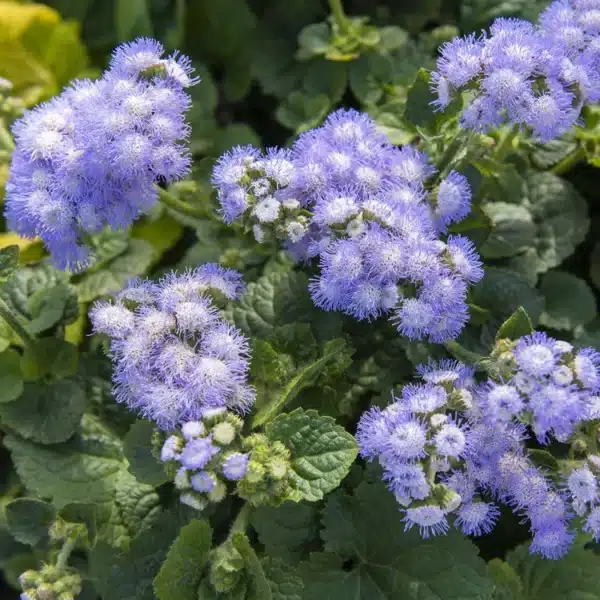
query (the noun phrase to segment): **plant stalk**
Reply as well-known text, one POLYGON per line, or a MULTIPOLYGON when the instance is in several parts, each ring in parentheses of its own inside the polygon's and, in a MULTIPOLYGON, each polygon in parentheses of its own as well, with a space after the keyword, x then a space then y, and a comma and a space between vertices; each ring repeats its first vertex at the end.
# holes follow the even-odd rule
POLYGON ((181 214, 195 218, 203 218, 206 216, 203 208, 195 207, 176 197, 166 190, 157 186, 157 188, 159 195, 159 201, 169 208, 181 214))
POLYGON ((244 533, 249 525, 250 519, 255 508, 248 503, 245 503, 240 510, 237 515, 231 527, 229 532, 228 539, 231 539, 235 534, 239 532, 244 533))
POLYGON ((73 537, 69 537, 64 543, 59 553, 56 561, 56 565, 57 569, 62 570, 66 568, 71 554, 75 547, 77 542, 77 536, 73 537))
POLYGON ((345 13, 342 2, 342 0, 328 0, 332 19, 341 34, 347 33, 349 26, 348 18, 345 13))

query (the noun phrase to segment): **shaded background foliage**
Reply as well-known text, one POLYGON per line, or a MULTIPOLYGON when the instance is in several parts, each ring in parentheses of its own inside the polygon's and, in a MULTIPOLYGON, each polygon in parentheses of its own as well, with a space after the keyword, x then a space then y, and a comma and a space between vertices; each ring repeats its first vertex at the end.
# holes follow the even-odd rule
MULTIPOLYGON (((432 67, 437 46, 456 35, 485 27, 497 16, 535 17, 548 2, 536 0, 346 0, 346 14, 370 18, 352 47, 342 47, 330 38, 326 21, 331 7, 322 0, 49 0, 44 4, 57 13, 26 2, 0 1, 0 75, 12 79, 24 105, 30 106, 57 93, 72 77, 97 74, 107 63, 112 48, 137 36, 157 37, 169 49, 179 49, 193 59, 202 83, 193 89, 191 148, 195 158, 194 186, 186 182, 174 187, 180 195, 201 195, 207 220, 182 223, 161 208, 133 227, 131 234, 111 234, 97 240, 99 260, 89 271, 69 278, 44 265, 26 267, 0 293, 6 302, 46 333, 62 328, 69 342, 81 343, 87 331, 85 305, 121 285, 128 277, 211 261, 242 270, 248 282, 263 276, 233 319, 262 340, 255 346, 256 372, 265 387, 296 372, 304 362, 319 357, 320 343, 333 337, 324 327, 346 329, 356 345, 353 364, 342 384, 326 371, 318 383, 328 393, 312 394, 310 385, 299 391, 290 407, 315 408, 352 427, 362 406, 387 402, 389 388, 400 383, 433 350, 399 340, 384 326, 320 320, 319 311, 298 297, 307 282, 285 275, 286 257, 271 258, 249 238, 219 224, 207 180, 213 159, 235 144, 282 145, 293 136, 318 124, 338 105, 369 111, 396 144, 414 141, 419 134, 402 119, 409 89, 420 67, 432 67), (253 298, 280 298, 269 319, 286 330, 252 330, 253 298), (277 350, 277 374, 260 374, 261 362, 277 350), (310 356, 295 357, 289 346, 302 338, 310 356), (285 314, 285 299, 294 298, 296 314, 285 314), (53 289, 51 302, 33 298, 53 289), (295 321, 310 322, 310 327, 291 330, 295 321), (16 7, 30 6, 32 13, 16 13, 16 7)), ((600 111, 592 109, 586 116, 585 138, 589 164, 572 167, 561 162, 575 148, 575 139, 558 140, 544 147, 528 146, 499 165, 491 165, 481 211, 486 233, 479 246, 487 268, 486 278, 473 290, 474 317, 460 341, 470 351, 485 353, 502 321, 522 305, 534 321, 561 338, 600 349, 600 321, 596 312, 600 283, 600 211, 596 164, 600 166, 600 111), (552 169, 566 178, 526 169, 552 169)), ((70 439, 85 408, 88 413, 85 435, 79 440, 81 456, 111 457, 103 486, 83 487, 81 500, 103 502, 106 489, 126 491, 137 500, 108 506, 103 532, 110 539, 131 541, 138 527, 156 520, 160 505, 167 505, 170 491, 130 482, 121 439, 134 419, 110 402, 110 374, 97 346, 85 344, 85 353, 60 381, 72 390, 62 395, 54 389, 27 395, 29 406, 60 405, 60 424, 41 430, 38 422, 22 422, 23 410, 14 415, 0 399, 0 421, 23 437, 0 430, 0 437, 15 457, 27 455, 26 440, 47 445, 70 439), (102 421, 111 423, 100 450, 91 442, 102 421)), ((283 509, 277 518, 262 508, 253 523, 257 539, 273 555, 295 551, 311 581, 306 598, 324 598, 329 572, 351 571, 354 577, 366 577, 388 549, 373 542, 372 555, 355 556, 331 515, 364 531, 365 506, 378 496, 357 465, 342 489, 327 500, 320 523, 314 507, 283 509), (308 560, 308 551, 322 545, 330 554, 308 560), (265 523, 280 518, 281 529, 275 534, 265 523)), ((0 563, 5 583, 0 585, 1 598, 18 597, 11 587, 22 570, 35 565, 40 556, 9 534, 0 522, 0 563)), ((497 559, 527 538, 527 530, 507 513, 500 528, 477 544, 485 560, 497 559)), ((53 466, 43 475, 21 465, 19 476, 43 497, 56 493, 46 481, 61 458, 51 445, 35 459, 53 466)), ((0 450, 0 508, 18 495, 21 485, 5 447, 0 450)), ((9 232, 0 234, 0 247, 19 243, 22 264, 38 261, 44 254, 39 243, 19 240, 9 232)), ((153 529, 130 550, 156 566, 163 560, 172 537, 156 543, 155 555, 149 558, 145 549, 154 545, 153 529)), ((117 564, 131 588, 149 578, 141 572, 150 565, 117 564)), ((415 535, 390 550, 390 564, 419 545, 415 535)), ((115 566, 108 547, 98 550, 92 570, 104 575, 102 560, 115 566)), ((5 349, 15 338, 0 322, 0 343, 5 349)), ((518 571, 523 551, 517 548, 507 560, 518 571)), ((395 507, 386 505, 381 508, 391 522, 399 516, 395 507)), ((590 561, 580 546, 571 561, 590 561)), ((7 157, 0 155, 0 179, 6 175, 7 157)), ((111 599, 111 580, 99 592, 111 599)), ((369 534, 390 535, 381 525, 369 534)), ((84 590, 83 599, 96 598, 94 590, 84 590)), ((415 110, 428 110, 425 95, 415 110)), ((490 565, 502 575, 506 563, 490 565)), ((440 554, 457 552, 450 543, 440 554)), ((524 594, 497 597, 549 597, 524 594)), ((333 580, 343 598, 342 582, 333 580)), ((119 588, 120 598, 132 593, 119 588)))

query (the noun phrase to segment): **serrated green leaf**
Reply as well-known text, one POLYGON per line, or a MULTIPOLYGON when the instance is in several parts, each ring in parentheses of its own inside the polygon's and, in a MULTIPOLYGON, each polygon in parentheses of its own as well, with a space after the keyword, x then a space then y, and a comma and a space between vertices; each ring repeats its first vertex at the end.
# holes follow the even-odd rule
POLYGON ((482 281, 472 288, 472 300, 479 306, 489 310, 497 317, 508 317, 521 307, 525 309, 535 327, 538 322, 544 306, 544 300, 540 293, 531 287, 525 278, 517 272, 508 269, 496 267, 488 267, 482 281))
POLYGON ((326 494, 337 487, 348 472, 358 452, 356 440, 330 417, 319 416, 316 411, 297 409, 291 413, 281 415, 266 426, 265 433, 270 439, 280 441, 290 450, 293 475, 293 484, 295 488, 295 500, 305 499, 311 501, 319 500, 326 494))
POLYGON ((540 324, 556 329, 571 330, 580 325, 586 325, 597 317, 596 299, 589 285, 583 280, 576 276, 566 272, 556 271, 550 271, 541 278, 540 291, 545 296, 545 309, 540 318, 540 324))
POLYGON ((69 523, 78 523, 85 526, 89 543, 92 545, 95 543, 97 532, 97 521, 96 506, 92 504, 78 503, 71 503, 62 507, 58 514, 60 518, 69 523))
POLYGON ((51 329, 61 323, 66 324, 77 319, 78 314, 71 309, 77 302, 77 297, 73 288, 63 283, 61 283, 49 289, 41 289, 36 291, 28 300, 28 311, 31 316, 31 320, 27 325, 27 330, 34 335, 44 332, 51 329))
POLYGON ((199 584, 203 575, 203 569, 208 561, 212 540, 212 534, 211 529, 207 522, 197 520, 191 522, 183 528, 171 547, 161 568, 153 583, 154 590, 159 600, 197 600, 199 584))
POLYGON ((21 369, 23 377, 26 381, 35 381, 50 376, 60 379, 73 375, 77 372, 79 356, 77 349, 74 345, 57 338, 41 338, 26 346, 21 357, 21 369))
POLYGON ((298 395, 300 391, 312 383, 315 377, 320 373, 331 363, 348 351, 346 343, 342 340, 333 340, 324 346, 323 356, 300 370, 280 391, 274 392, 273 397, 270 401, 259 409, 254 416, 252 423, 253 428, 264 425, 273 419, 287 405, 298 395))
POLYGON ((8 503, 5 508, 6 514, 6 519, 10 532, 16 540, 24 544, 34 546, 47 536, 49 528, 56 518, 56 511, 50 504, 34 498, 19 498, 8 503))
POLYGON ((478 551, 474 544, 456 532, 424 541, 415 529, 406 532, 399 516, 397 503, 392 494, 381 484, 360 483, 351 497, 339 490, 328 498, 324 511, 322 536, 325 543, 325 552, 312 554, 310 562, 302 564, 300 570, 305 586, 304 600, 344 600, 348 598, 359 600, 397 600, 426 598, 430 600, 479 600, 489 597, 493 588, 487 575, 485 562, 478 557, 478 551))
POLYGON ((102 506, 98 507, 98 524, 99 534, 104 541, 117 548, 125 548, 141 532, 152 526, 158 518, 161 510, 159 497, 155 490, 152 486, 139 482, 126 469, 126 463, 123 463, 121 469, 116 475, 114 482, 114 496, 102 506))
POLYGON ((267 554, 292 562, 299 558, 302 554, 317 546, 319 526, 319 512, 314 504, 290 502, 286 502, 277 507, 265 506, 258 506, 253 513, 251 524, 258 534, 260 542, 264 545, 267 554))
MULTIPOLYGON (((143 239, 131 239, 124 251, 104 264, 100 269, 95 265, 93 271, 78 277, 76 287, 80 302, 90 302, 101 296, 122 288, 126 281, 132 277, 144 274, 152 264, 155 259, 157 252, 151 244, 143 239)), ((120 238, 117 239, 120 246, 120 238)))
POLYGON ((527 196, 525 200, 525 205, 530 211, 537 226, 535 246, 538 257, 538 272, 544 272, 558 265, 566 258, 571 255, 577 246, 584 240, 589 228, 589 220, 587 203, 575 187, 569 182, 549 172, 534 172, 527 177, 527 196))
POLYGON ((578 540, 565 557, 559 560, 550 561, 538 555, 533 555, 529 553, 528 545, 521 545, 516 550, 509 552, 506 558, 507 562, 521 578, 522 584, 522 600, 596 600, 600 595, 600 581, 598 574, 600 567, 600 557, 589 550, 585 550, 583 540, 578 540))
POLYGON ((280 124, 297 133, 306 131, 319 125, 324 118, 331 107, 331 100, 326 94, 320 94, 312 96, 299 91, 294 91, 279 105, 275 113, 276 119, 280 124))
POLYGON ((495 585, 493 600, 522 600, 522 583, 520 577, 510 565, 502 560, 495 558, 488 563, 488 573, 495 585))
POLYGON ((1 249, 0 250, 0 283, 3 283, 7 281, 13 273, 18 265, 19 257, 19 246, 15 245, 10 245, 1 249))
POLYGON ((266 338, 274 332, 276 326, 297 321, 305 321, 314 309, 308 294, 308 279, 305 274, 297 271, 276 271, 262 277, 255 282, 248 284, 247 291, 241 299, 230 305, 229 310, 233 320, 246 334, 262 338, 266 338))
POLYGON ((515 255, 527 248, 533 246, 536 233, 536 226, 529 210, 524 206, 503 202, 493 202, 484 204, 483 210, 490 219, 492 224, 492 230, 485 243, 480 250, 483 257, 492 259, 510 257, 515 255))
POLYGON ((302 579, 296 573, 294 568, 280 559, 267 556, 262 558, 262 567, 271 589, 272 600, 302 600, 304 587, 302 579))
POLYGON ((533 332, 533 326, 527 313, 523 307, 519 307, 501 326, 498 331, 496 336, 496 340, 505 339, 509 339, 516 340, 521 337, 529 334, 533 332))
MULTIPOLYGON (((0 296, 23 320, 31 321, 40 315, 36 311, 44 306, 43 297, 57 287, 61 287, 68 284, 67 277, 64 272, 58 270, 47 264, 43 263, 32 266, 24 266, 18 269, 8 281, 0 289, 0 296), (32 303, 33 297, 39 298, 32 303)), ((69 287, 69 293, 60 318, 55 324, 65 325, 71 323, 77 319, 79 312, 77 297, 69 287)))
POLYGON ((51 499, 54 505, 58 508, 74 502, 87 503, 101 503, 110 502, 114 497, 116 481, 119 472, 123 467, 123 460, 120 442, 94 419, 86 414, 81 432, 66 443, 49 446, 41 446, 10 433, 4 437, 3 442, 10 452, 17 472, 26 487, 45 499, 51 499))
POLYGON ((272 593, 270 584, 265 575, 262 565, 250 543, 247 536, 241 532, 236 532, 232 537, 232 543, 244 560, 248 584, 248 600, 272 600, 272 593))
POLYGON ((129 468, 132 474, 141 482, 154 486, 158 486, 169 480, 163 467, 152 454, 152 436, 154 431, 154 427, 149 421, 138 420, 132 425, 124 439, 124 450, 125 456, 129 462, 129 468))
POLYGON ((0 353, 0 404, 14 401, 23 393, 24 385, 20 364, 21 360, 19 353, 9 348, 0 353))
POLYGON ((63 442, 70 438, 78 426, 85 409, 85 394, 80 384, 75 379, 63 379, 50 384, 42 383, 26 383, 22 395, 11 403, 0 404, 0 422, 14 431, 24 438, 43 444, 55 444, 63 442))

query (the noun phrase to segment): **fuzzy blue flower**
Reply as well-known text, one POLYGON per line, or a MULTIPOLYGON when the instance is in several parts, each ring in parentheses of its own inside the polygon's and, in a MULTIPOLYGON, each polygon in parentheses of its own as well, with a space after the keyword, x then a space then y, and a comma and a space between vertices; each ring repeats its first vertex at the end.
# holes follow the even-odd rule
POLYGON ((210 437, 196 438, 188 441, 181 453, 180 460, 181 464, 187 469, 202 469, 214 456, 220 452, 220 448, 214 445, 210 437))
POLYGON ((405 530, 409 530, 414 526, 418 526, 420 535, 425 539, 434 536, 444 534, 448 531, 448 523, 445 515, 443 511, 440 507, 433 505, 423 505, 425 506, 414 507, 406 509, 403 521, 405 522, 405 530))
POLYGON ((227 457, 223 463, 223 473, 226 478, 231 481, 236 481, 243 478, 246 473, 250 456, 249 454, 235 453, 227 457))
POLYGON ((195 83, 188 58, 181 56, 163 57, 164 49, 154 40, 138 40, 116 49, 109 70, 97 81, 77 81, 55 98, 26 113, 13 127, 16 145, 6 188, 5 216, 11 229, 26 237, 40 236, 48 248, 56 266, 77 271, 93 260, 87 242, 89 235, 98 233, 106 226, 115 229, 127 228, 138 216, 147 212, 157 201, 156 183, 167 183, 181 178, 189 172, 191 160, 185 144, 190 132, 184 117, 191 101, 184 88, 195 83))
POLYGON ((154 422, 162 429, 169 430, 183 422, 183 435, 190 440, 202 434, 202 423, 196 423, 208 409, 225 407, 240 412, 246 412, 254 401, 254 391, 247 383, 249 352, 248 341, 242 333, 222 318, 208 294, 218 292, 230 298, 237 298, 243 288, 240 274, 216 265, 204 265, 179 275, 169 273, 156 284, 134 283, 118 294, 115 303, 100 302, 95 305, 90 314, 94 330, 112 337, 111 356, 114 362, 115 398, 154 422), (125 298, 136 298, 136 309, 125 309, 122 303, 133 302, 125 298), (128 328, 118 326, 122 321, 128 328))
POLYGON ((500 514, 499 510, 495 504, 476 501, 463 504, 458 508, 456 521, 454 522, 456 528, 466 535, 470 535, 478 537, 491 532, 495 525, 500 514))

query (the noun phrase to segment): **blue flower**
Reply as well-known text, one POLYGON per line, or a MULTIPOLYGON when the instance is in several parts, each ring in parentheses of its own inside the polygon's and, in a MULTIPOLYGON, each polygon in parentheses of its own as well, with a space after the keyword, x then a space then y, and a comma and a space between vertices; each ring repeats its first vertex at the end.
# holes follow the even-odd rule
POLYGON ((214 456, 220 452, 220 448, 212 444, 211 436, 202 438, 195 438, 187 442, 181 453, 180 459, 181 465, 187 469, 203 469, 214 456))
POLYGON ((448 523, 444 512, 440 507, 433 505, 426 505, 422 506, 407 508, 404 513, 405 530, 409 530, 414 526, 418 526, 420 535, 426 540, 430 537, 447 533, 448 529, 448 523))
POLYGON ((127 228, 137 217, 149 211, 158 199, 154 183, 178 180, 189 172, 191 160, 185 144, 190 132, 184 118, 191 101, 184 88, 195 83, 188 59, 182 56, 162 58, 164 51, 158 42, 151 40, 138 40, 116 50, 110 67, 100 80, 93 82, 85 80, 75 82, 60 95, 28 112, 13 126, 16 146, 7 183, 5 213, 9 226, 19 234, 29 237, 40 236, 48 248, 56 266, 77 271, 93 260, 86 242, 88 236, 99 232, 106 226, 116 229, 127 228))
POLYGON ((494 527, 500 514, 498 507, 495 504, 476 501, 462 504, 457 511, 457 517, 454 524, 460 531, 466 535, 479 536, 490 533, 494 527))

